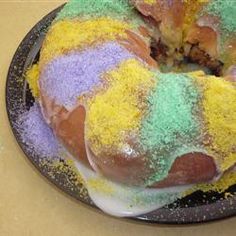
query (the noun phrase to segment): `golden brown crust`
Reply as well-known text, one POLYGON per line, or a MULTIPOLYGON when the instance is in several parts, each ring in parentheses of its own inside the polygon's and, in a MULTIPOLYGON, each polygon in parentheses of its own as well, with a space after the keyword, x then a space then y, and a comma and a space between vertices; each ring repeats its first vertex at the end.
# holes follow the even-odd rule
POLYGON ((186 184, 187 183, 197 183, 208 182, 212 180, 217 174, 217 172, 215 164, 213 158, 202 153, 190 153, 182 156, 176 159, 172 166, 167 178, 153 185, 153 187, 161 188, 164 187, 186 184))
POLYGON ((57 105, 54 101, 41 90, 41 94, 40 98, 43 112, 46 119, 52 128, 56 136, 73 156, 78 159, 87 166, 90 166, 87 157, 85 146, 84 133, 84 129, 85 125, 84 125, 86 114, 85 108, 81 104, 69 112, 65 107, 57 105))
MULTIPOLYGON (((127 157, 124 155, 113 155, 107 156, 105 153, 99 156, 95 156, 90 147, 88 149, 89 157, 96 166, 96 169, 109 179, 123 183, 127 185, 136 185, 138 186, 146 184, 148 177, 156 173, 151 169, 150 169, 145 157, 140 155, 135 157, 127 157)), ((184 155, 177 158, 173 164, 169 172, 167 177, 163 180, 157 182, 149 187, 159 188, 163 188, 173 186, 183 185, 196 183, 209 182, 217 176, 217 171, 215 163, 212 157, 209 156, 202 153, 189 153, 184 155)))
POLYGON ((118 38, 117 41, 123 46, 131 52, 135 54, 138 58, 140 58, 152 67, 156 68, 157 67, 157 63, 151 56, 150 58, 151 51, 149 45, 148 45, 136 34, 130 31, 126 31, 127 35, 127 39, 126 40, 118 38))
POLYGON ((199 48, 209 55, 213 58, 217 58, 218 54, 217 45, 217 34, 213 29, 206 26, 199 26, 196 24, 194 24, 189 30, 185 40, 188 43, 195 45, 197 44, 199 48))
POLYGON ((183 28, 185 11, 184 10, 184 5, 183 1, 179 0, 163 1, 165 0, 158 0, 154 3, 150 5, 146 3, 142 0, 133 0, 132 2, 139 11, 145 16, 151 18, 156 22, 155 24, 159 29, 161 31, 162 39, 164 43, 168 44, 170 51, 174 51, 174 48, 178 48, 181 47, 183 39, 183 28))
POLYGON ((188 58, 190 62, 196 63, 202 66, 206 67, 211 70, 212 74, 218 76, 222 75, 223 65, 220 61, 212 58, 204 51, 200 49, 198 44, 192 46, 188 54, 188 58))

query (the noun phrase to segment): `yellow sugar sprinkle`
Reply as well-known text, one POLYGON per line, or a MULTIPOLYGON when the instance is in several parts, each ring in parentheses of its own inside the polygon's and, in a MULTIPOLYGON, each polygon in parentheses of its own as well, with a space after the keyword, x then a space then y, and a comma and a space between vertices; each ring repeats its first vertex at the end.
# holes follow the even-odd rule
POLYGON ((110 195, 115 193, 115 192, 114 188, 110 185, 109 184, 107 181, 100 179, 89 179, 87 182, 87 187, 90 188, 91 188, 96 191, 101 192, 105 194, 109 194, 110 195))
POLYGON ((76 49, 95 43, 101 43, 101 41, 105 41, 114 40, 117 36, 122 37, 126 37, 125 31, 130 27, 124 22, 109 18, 104 17, 91 20, 83 21, 71 20, 67 20, 59 21, 53 25, 48 33, 41 51, 41 59, 42 63, 51 59, 56 56, 64 53, 69 50, 76 49))
POLYGON ((236 144, 236 89, 234 84, 224 80, 223 78, 217 78, 213 76, 206 76, 203 71, 198 71, 190 73, 188 75, 195 77, 201 87, 205 90, 204 95, 203 103, 204 115, 206 122, 207 128, 207 132, 211 137, 212 143, 208 150, 212 155, 222 171, 225 171, 236 163, 236 150, 235 152, 236 144))
POLYGON ((144 0, 144 3, 152 5, 152 4, 156 3, 156 0, 144 0))
POLYGON ((52 165, 53 169, 58 171, 58 173, 68 173, 70 172, 74 174, 74 178, 75 177, 77 178, 73 180, 75 183, 76 184, 85 185, 84 179, 82 177, 77 168, 76 168, 73 160, 68 159, 63 162, 58 161, 54 161, 52 165))
POLYGON ((39 97, 39 89, 38 85, 39 75, 39 68, 38 64, 36 64, 32 66, 26 73, 26 79, 28 83, 33 96, 36 98, 39 97))
MULTIPOLYGON (((81 198, 84 199, 89 199, 87 190, 85 186, 85 183, 81 175, 75 165, 74 161, 69 159, 63 160, 57 160, 59 159, 52 160, 44 159, 40 159, 40 167, 42 168, 46 168, 47 172, 51 179, 57 179, 57 180, 62 177, 66 180, 63 182, 63 186, 75 193, 81 198)), ((62 153, 63 156, 67 155, 62 153)))
POLYGON ((219 180, 214 183, 204 184, 198 184, 196 185, 192 188, 186 192, 185 191, 185 196, 190 194, 198 190, 200 190, 204 192, 213 191, 215 191, 221 193, 228 189, 228 188, 236 183, 236 171, 232 172, 229 172, 224 174, 219 180))
POLYGON ((218 153, 221 158, 217 158, 216 162, 217 161, 222 171, 226 170, 236 162, 236 150, 235 152, 236 144, 236 90, 235 86, 231 83, 220 78, 211 77, 204 80, 204 96, 203 103, 204 115, 207 126, 207 130, 209 134, 212 138, 211 148, 214 152, 218 153))
POLYGON ((236 153, 230 153, 224 160, 221 165, 221 169, 224 171, 228 169, 233 166, 236 162, 236 153))
POLYGON ((195 71, 187 73, 190 74, 188 75, 195 77, 197 79, 202 79, 202 77, 206 75, 203 71, 199 70, 200 71, 195 71))
POLYGON ((186 0, 184 1, 185 5, 185 11, 184 28, 184 32, 187 32, 189 28, 192 24, 196 18, 197 13, 201 10, 202 6, 208 1, 200 0, 186 0))
POLYGON ((98 154, 102 148, 107 148, 109 151, 111 147, 119 149, 122 145, 128 132, 135 132, 140 127, 141 117, 145 109, 145 96, 154 85, 153 73, 151 72, 140 62, 134 59, 130 59, 122 63, 119 68, 110 72, 106 76, 106 78, 110 84, 109 89, 100 93, 89 102, 89 108, 87 120, 88 129, 87 136, 91 143, 92 143, 93 151, 98 154))

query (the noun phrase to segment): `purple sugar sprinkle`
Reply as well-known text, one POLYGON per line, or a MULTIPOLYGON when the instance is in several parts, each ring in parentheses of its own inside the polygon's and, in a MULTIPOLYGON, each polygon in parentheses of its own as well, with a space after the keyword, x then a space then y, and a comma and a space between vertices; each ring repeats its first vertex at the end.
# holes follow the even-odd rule
POLYGON ((26 112, 21 115, 18 121, 18 127, 20 130, 22 141, 28 145, 30 149, 34 150, 38 155, 46 157, 58 157, 59 151, 59 145, 52 131, 49 126, 45 122, 39 106, 36 102, 30 109, 30 110, 26 112))
POLYGON ((83 94, 91 90, 95 85, 99 85, 101 83, 100 79, 100 75, 105 72, 112 69, 117 66, 121 61, 136 57, 123 47, 117 43, 113 42, 110 42, 99 46, 95 48, 90 48, 83 51, 82 52, 74 51, 66 55, 63 55, 56 58, 47 65, 46 65, 40 78, 40 82, 44 91, 51 97, 55 99, 56 103, 63 105, 67 107, 72 107, 76 105, 78 97, 83 94))

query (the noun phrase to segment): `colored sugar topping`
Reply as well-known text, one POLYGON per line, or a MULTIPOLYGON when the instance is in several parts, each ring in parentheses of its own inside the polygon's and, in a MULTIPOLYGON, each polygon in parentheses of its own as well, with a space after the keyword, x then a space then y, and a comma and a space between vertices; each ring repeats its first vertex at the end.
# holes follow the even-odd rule
POLYGON ((39 96, 39 89, 38 85, 39 75, 39 68, 38 64, 33 65, 27 72, 26 75, 26 79, 29 85, 31 91, 34 98, 38 98, 39 96))
MULTIPOLYGON (((58 174, 62 174, 68 175, 69 181, 80 188, 84 188, 83 184, 84 185, 85 184, 84 180, 76 167, 74 161, 69 159, 65 159, 59 158, 61 159, 56 159, 52 162, 51 163, 47 163, 47 161, 44 162, 47 167, 52 169, 53 170, 52 173, 48 172, 52 175, 51 176, 55 178, 55 173, 58 174)), ((84 189, 80 189, 80 191, 84 191, 84 189)))
POLYGON ((50 29, 45 40, 43 47, 41 51, 41 56, 40 61, 44 63, 54 58, 71 50, 80 49, 83 47, 88 46, 94 44, 100 44, 103 42, 114 40, 118 37, 122 38, 126 38, 127 36, 125 32, 129 27, 125 22, 123 22, 109 18, 102 17, 97 19, 84 21, 72 20, 65 20, 56 22, 50 29))
POLYGON ((195 144, 196 141, 199 136, 200 123, 195 114, 198 113, 197 107, 199 100, 199 95, 193 80, 185 74, 179 74, 169 73, 167 74, 157 73, 157 86, 149 98, 148 101, 150 111, 143 121, 141 128, 141 141, 143 148, 147 151, 152 153, 150 157, 150 167, 157 170, 155 175, 151 177, 150 182, 154 182, 163 179, 168 173, 173 162, 178 155, 178 153, 182 155, 188 153, 195 144))
POLYGON ((234 0, 213 0, 215 1, 210 1, 210 2, 206 8, 206 11, 211 14, 220 18, 220 24, 222 29, 229 32, 236 32, 236 21, 235 17, 236 7, 236 1, 234 0))
POLYGON ((215 191, 221 193, 227 190, 228 188, 236 183, 236 171, 231 171, 233 172, 228 172, 223 175, 219 180, 213 183, 198 184, 196 185, 192 188, 186 192, 186 195, 188 195, 198 190, 200 190, 204 192, 213 191, 215 191))
POLYGON ((19 128, 21 132, 21 137, 24 143, 25 143, 39 155, 46 157, 57 157, 59 153, 59 144, 58 144, 52 131, 48 125, 45 122, 39 106, 36 102, 33 107, 31 107, 29 111, 27 111, 19 118, 18 123, 19 128))
POLYGON ((184 31, 187 31, 192 24, 196 19, 196 15, 202 8, 207 2, 208 1, 194 0, 186 0, 184 1, 185 5, 185 11, 184 27, 184 31))
POLYGON ((57 180, 59 175, 61 179, 62 177, 67 178, 65 179, 67 180, 63 181, 63 186, 71 192, 72 192, 82 199, 87 200, 89 199, 87 190, 84 185, 85 184, 84 180, 75 165, 75 162, 71 160, 65 155, 61 156, 61 152, 60 154, 60 158, 53 159, 51 158, 47 158, 39 159, 39 166, 45 170, 47 170, 47 173, 50 178, 56 180, 57 180))
POLYGON ((137 131, 140 127, 141 117, 145 111, 145 94, 154 86, 153 73, 148 70, 142 63, 134 59, 130 59, 120 65, 118 69, 112 71, 107 74, 106 78, 110 84, 109 89, 98 94, 90 101, 87 117, 87 138, 92 143, 93 150, 97 155, 103 148, 113 151, 122 148, 125 138, 128 133, 137 131))
POLYGON ((73 18, 78 16, 83 17, 94 17, 108 16, 124 18, 134 14, 133 7, 130 5, 128 0, 89 0, 91 1, 85 0, 73 0, 66 4, 66 5, 58 15, 56 20, 60 20, 66 18, 73 18))
POLYGON ((103 179, 96 178, 92 178, 87 181, 87 186, 95 191, 101 192, 105 194, 112 195, 115 193, 115 190, 113 186, 109 185, 109 183, 103 179))
POLYGON ((156 3, 156 0, 144 0, 144 3, 152 5, 152 4, 156 3))
POLYGON ((43 71, 41 78, 41 84, 44 91, 59 104, 67 107, 71 107, 75 105, 78 101, 78 97, 86 93, 91 92, 94 86, 98 86, 101 84, 100 75, 105 72, 112 69, 118 65, 122 61, 134 57, 131 53, 130 53, 123 47, 117 43, 113 42, 109 42, 96 47, 91 47, 81 52, 74 51, 66 55, 59 56, 51 61, 51 62, 44 66, 43 71))
POLYGON ((207 126, 207 130, 212 140, 211 148, 214 152, 219 153, 219 157, 215 160, 220 163, 219 164, 222 171, 226 170, 236 162, 236 103, 236 90, 234 84, 215 77, 211 77, 204 81, 204 94, 203 105, 205 121, 207 126))

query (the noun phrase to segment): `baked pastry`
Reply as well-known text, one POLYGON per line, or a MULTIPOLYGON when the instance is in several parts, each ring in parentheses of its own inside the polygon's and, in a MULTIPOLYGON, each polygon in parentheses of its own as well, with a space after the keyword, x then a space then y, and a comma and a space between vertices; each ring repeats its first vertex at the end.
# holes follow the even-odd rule
POLYGON ((81 163, 111 180, 131 186, 158 188, 214 181, 236 164, 236 92, 235 88, 236 42, 236 26, 233 17, 236 6, 235 1, 190 1, 151 1, 75 0, 69 2, 59 14, 48 31, 41 51, 39 65, 39 88, 42 111, 45 118, 57 137, 71 154, 81 163), (183 73, 189 62, 198 64, 197 71, 183 73), (174 72, 168 72, 172 67, 174 72), (207 75, 203 69, 212 75, 207 75))
POLYGON ((236 58, 235 52, 236 48, 235 39, 235 32, 236 26, 234 18, 234 13, 236 9, 234 1, 208 0, 173 0, 169 1, 159 0, 132 0, 132 1, 141 13, 155 25, 157 30, 155 37, 156 41, 153 45, 159 53, 161 48, 165 47, 165 53, 168 57, 172 56, 177 61, 182 60, 186 55, 189 61, 198 63, 211 69, 214 74, 218 76, 224 74, 231 64, 235 64, 236 58))

